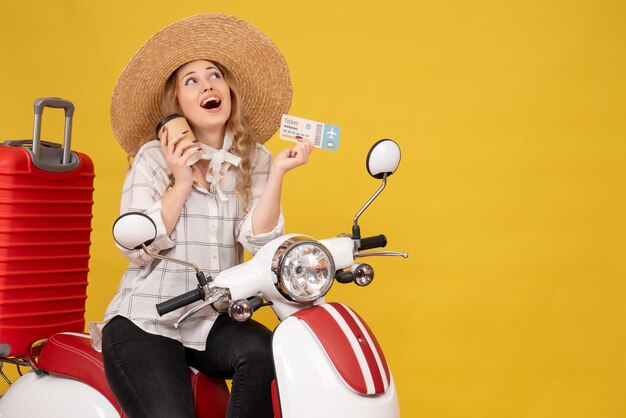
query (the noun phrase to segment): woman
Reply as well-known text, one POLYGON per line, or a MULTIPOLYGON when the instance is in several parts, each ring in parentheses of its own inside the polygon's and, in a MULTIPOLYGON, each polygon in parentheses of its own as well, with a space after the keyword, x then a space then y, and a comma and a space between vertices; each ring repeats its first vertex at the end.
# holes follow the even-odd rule
MULTIPOLYGON (((283 175, 306 162, 314 145, 304 140, 273 158, 262 144, 277 130, 281 114, 287 112, 291 99, 291 87, 286 63, 275 45, 255 27, 234 17, 207 13, 184 19, 158 32, 135 54, 122 73, 114 91, 111 108, 113 130, 120 144, 134 159, 122 192, 121 212, 140 211, 151 217, 157 226, 157 237, 150 246, 152 250, 197 263, 206 274, 214 275, 243 261, 243 247, 252 253, 284 231, 280 203, 283 175), (154 128, 158 121, 172 112, 184 115, 197 142, 184 141, 190 132, 170 136, 167 127, 159 132, 160 140, 154 140, 154 128), (201 152, 204 158, 190 166, 189 159, 201 152)), ((159 317, 154 305, 191 289, 197 284, 193 270, 177 264, 151 259, 140 251, 122 250, 131 263, 101 323, 90 325, 94 348, 102 350, 107 380, 128 417, 194 417, 194 407, 188 375, 188 365, 214 377, 233 379, 227 417, 272 417, 270 383, 273 378, 270 330, 253 321, 241 325, 209 308, 203 309, 177 329, 172 326, 184 309, 159 317)))

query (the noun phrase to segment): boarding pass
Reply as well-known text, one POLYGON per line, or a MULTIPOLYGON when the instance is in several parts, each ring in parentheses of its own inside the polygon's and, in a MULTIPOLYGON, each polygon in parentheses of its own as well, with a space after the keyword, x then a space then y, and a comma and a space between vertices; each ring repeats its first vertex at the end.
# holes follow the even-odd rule
POLYGON ((281 119, 279 138, 297 143, 297 139, 305 139, 314 143, 315 147, 335 151, 338 149, 340 134, 340 127, 289 115, 284 114, 281 119))

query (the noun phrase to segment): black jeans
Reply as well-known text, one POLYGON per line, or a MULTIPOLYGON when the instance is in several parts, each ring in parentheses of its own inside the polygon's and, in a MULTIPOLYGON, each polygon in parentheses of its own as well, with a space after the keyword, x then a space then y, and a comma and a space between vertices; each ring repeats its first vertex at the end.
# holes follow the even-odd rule
POLYGON ((218 317, 209 334, 205 352, 187 348, 175 340, 145 332, 124 317, 115 317, 104 327, 102 349, 105 372, 109 385, 128 418, 194 418, 195 414, 188 367, 191 366, 212 377, 227 379, 233 379, 227 414, 227 418, 273 417, 270 385, 274 375, 271 341, 271 332, 264 326, 251 320, 245 323, 237 323, 224 313, 218 317))

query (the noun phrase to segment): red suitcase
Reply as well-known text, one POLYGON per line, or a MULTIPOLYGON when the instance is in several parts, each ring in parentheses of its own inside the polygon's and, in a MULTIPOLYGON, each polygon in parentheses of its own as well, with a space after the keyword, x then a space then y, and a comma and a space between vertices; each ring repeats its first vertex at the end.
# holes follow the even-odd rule
POLYGON ((92 216, 94 169, 92 160, 85 154, 71 151, 71 130, 74 107, 70 102, 55 98, 36 99, 33 140, 23 141, 7 141, 0 146, 0 357, 27 355, 33 342, 61 331, 83 332, 92 216), (45 107, 61 108, 65 110, 64 146, 40 141, 42 115, 45 107))

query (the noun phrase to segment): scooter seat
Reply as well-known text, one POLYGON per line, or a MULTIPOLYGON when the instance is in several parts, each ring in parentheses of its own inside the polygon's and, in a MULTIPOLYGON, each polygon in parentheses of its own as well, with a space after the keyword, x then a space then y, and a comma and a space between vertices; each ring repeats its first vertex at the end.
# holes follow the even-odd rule
POLYGON ((123 413, 105 378, 102 354, 92 349, 90 337, 86 334, 72 333, 59 333, 51 336, 43 347, 38 360, 38 367, 47 372, 61 375, 81 381, 92 387, 105 396, 123 417, 123 413))
MULTIPOLYGON (((87 384, 97 390, 111 402, 122 418, 126 417, 107 383, 101 354, 93 349, 88 335, 77 333, 59 333, 51 336, 43 347, 38 360, 39 368, 47 372, 61 375, 78 380, 87 384)), ((190 369, 190 377, 195 401, 196 413, 197 418, 224 418, 226 411, 229 394, 226 384, 223 380, 214 379, 190 369)))

